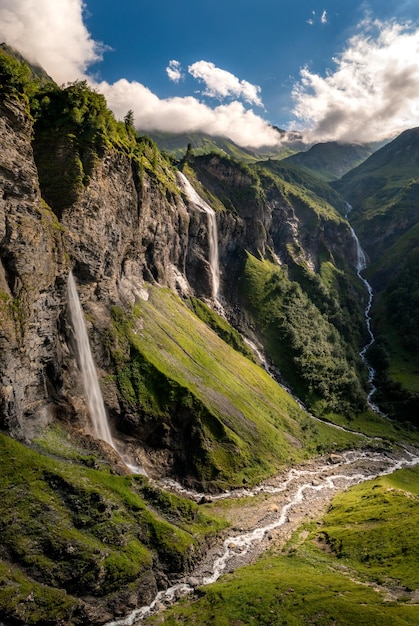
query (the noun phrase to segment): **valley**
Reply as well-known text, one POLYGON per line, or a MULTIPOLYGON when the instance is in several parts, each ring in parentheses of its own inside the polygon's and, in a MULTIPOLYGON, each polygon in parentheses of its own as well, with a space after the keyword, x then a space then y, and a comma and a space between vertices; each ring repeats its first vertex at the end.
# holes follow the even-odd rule
POLYGON ((103 96, 79 81, 61 87, 4 45, 0 50, 0 438, 0 520, 0 621, 11 626, 126 626, 140 622, 216 626, 330 624, 414 625, 419 619, 417 560, 419 409, 417 323, 418 272, 417 128, 406 132, 375 151, 369 146, 319 144, 303 151, 300 139, 278 151, 244 151, 220 138, 144 136, 135 131, 131 115, 116 121, 103 96))

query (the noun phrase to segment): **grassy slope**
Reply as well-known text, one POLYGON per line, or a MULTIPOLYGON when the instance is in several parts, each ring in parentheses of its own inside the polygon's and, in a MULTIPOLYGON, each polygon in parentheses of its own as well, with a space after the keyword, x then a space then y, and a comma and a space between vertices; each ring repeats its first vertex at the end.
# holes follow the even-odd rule
POLYGON ((148 480, 138 476, 118 476, 111 473, 109 465, 85 450, 75 447, 58 428, 44 433, 37 452, 0 434, 0 473, 2 477, 0 493, 0 619, 7 623, 38 624, 79 623, 81 608, 79 598, 88 596, 101 597, 123 591, 148 582, 150 570, 158 563, 164 571, 180 571, 194 557, 200 540, 220 529, 224 524, 207 516, 194 503, 164 494, 148 484, 148 480))
POLYGON ((243 296, 254 315, 259 329, 265 339, 268 353, 298 393, 320 415, 340 412, 348 415, 362 408, 363 392, 358 381, 353 359, 337 330, 313 303, 295 282, 290 281, 285 271, 266 261, 259 261, 249 255, 245 271, 242 289, 243 296))
POLYGON ((119 339, 112 339, 111 345, 119 346, 128 336, 131 348, 121 360, 118 371, 120 389, 145 419, 159 419, 163 424, 168 421, 174 422, 192 409, 188 422, 182 425, 183 430, 190 430, 193 444, 189 460, 189 471, 195 470, 197 478, 208 487, 239 486, 245 481, 253 484, 287 464, 314 454, 319 450, 354 444, 357 437, 335 431, 326 425, 314 423, 292 398, 269 377, 264 370, 222 341, 211 329, 206 326, 169 290, 151 288, 148 302, 141 302, 131 319, 119 317, 118 327, 119 339))
POLYGON ((419 605, 410 603, 408 592, 419 587, 417 561, 419 554, 419 544, 416 530, 419 519, 418 485, 419 469, 414 468, 356 486, 336 497, 321 526, 312 523, 308 528, 308 536, 302 543, 299 531, 284 549, 265 554, 257 563, 225 576, 216 584, 201 588, 198 600, 180 603, 160 617, 151 619, 146 623, 162 623, 168 626, 183 624, 206 626, 245 626, 253 624, 260 626, 298 626, 302 624, 352 626, 413 626, 419 622, 419 605), (373 587, 378 583, 397 591, 400 599, 386 602, 384 594, 373 587))
POLYGON ((184 134, 156 132, 149 134, 163 152, 167 152, 175 158, 182 159, 185 155, 189 143, 195 156, 211 153, 216 153, 222 155, 227 155, 243 162, 252 162, 265 158, 271 158, 275 159, 282 158, 291 154, 296 151, 290 146, 281 146, 271 149, 268 147, 258 150, 252 150, 240 147, 228 138, 211 136, 203 133, 194 133, 184 134))
POLYGON ((286 158, 284 164, 291 164, 302 168, 306 171, 326 181, 336 180, 361 163, 371 154, 372 150, 365 146, 353 144, 342 144, 335 142, 328 142, 321 144, 317 144, 313 146, 305 152, 301 152, 286 158))
POLYGON ((417 420, 419 401, 418 389, 419 353, 417 349, 418 341, 417 295, 419 288, 418 272, 408 272, 417 255, 419 244, 418 206, 417 201, 419 185, 418 165, 419 161, 419 129, 415 128, 403 133, 392 142, 375 153, 361 165, 333 184, 353 206, 351 218, 361 242, 371 261, 366 274, 375 291, 375 303, 372 310, 374 331, 378 339, 377 346, 371 354, 371 358, 376 360, 374 365, 379 372, 377 401, 387 413, 400 419, 417 420))

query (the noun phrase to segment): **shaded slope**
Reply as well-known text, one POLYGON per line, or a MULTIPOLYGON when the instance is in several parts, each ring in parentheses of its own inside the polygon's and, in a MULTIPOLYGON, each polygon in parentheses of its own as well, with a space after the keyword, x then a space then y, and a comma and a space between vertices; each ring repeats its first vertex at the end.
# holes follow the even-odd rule
POLYGON ((305 152, 300 152, 284 159, 283 162, 287 165, 294 165, 305 169, 326 181, 336 180, 363 162, 371 155, 372 151, 369 147, 357 144, 344 144, 336 142, 328 142, 315 145, 305 152))
POLYGON ((417 223, 419 216, 417 200, 419 187, 419 127, 404 132, 392 142, 379 150, 362 164, 344 176, 341 180, 334 183, 335 187, 353 207, 351 218, 362 244, 372 261, 376 260, 410 228, 417 223))
POLYGON ((203 513, 196 504, 161 492, 143 477, 117 476, 98 450, 93 456, 87 440, 82 443, 69 437, 68 433, 55 429, 44 432, 37 444, 43 452, 31 450, 4 435, 0 435, 0 466, 2 478, 0 489, 0 620, 8 624, 40 624, 53 626, 59 624, 99 624, 131 603, 148 601, 156 592, 162 580, 172 573, 183 571, 198 557, 201 542, 225 525, 203 513))
POLYGON ((346 175, 334 185, 354 207, 349 216, 371 261, 367 274, 376 294, 375 304, 372 310, 374 327, 378 340, 370 355, 378 372, 378 389, 377 401, 387 413, 402 419, 417 420, 419 405, 417 378, 419 370, 419 359, 417 330, 418 324, 417 293, 419 289, 419 274, 417 270, 417 258, 419 246, 419 127, 404 132, 392 142, 371 156, 365 163, 346 175))

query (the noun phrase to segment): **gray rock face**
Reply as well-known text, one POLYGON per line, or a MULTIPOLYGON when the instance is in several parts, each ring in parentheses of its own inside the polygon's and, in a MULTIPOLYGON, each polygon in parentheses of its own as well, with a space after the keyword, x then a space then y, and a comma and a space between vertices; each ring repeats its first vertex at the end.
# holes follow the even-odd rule
MULTIPOLYGON (((96 163, 89 182, 72 205, 59 212, 60 221, 42 199, 31 143, 32 126, 21 103, 5 101, 0 108, 0 271, 0 426, 15 436, 29 440, 57 415, 87 419, 80 376, 77 369, 66 307, 66 280, 71 267, 77 279, 80 297, 88 319, 90 313, 95 322, 88 324, 94 354, 99 370, 105 371, 109 366, 101 344, 102 334, 109 324, 111 305, 134 304, 142 294, 144 281, 166 286, 185 294, 193 293, 188 276, 199 294, 210 295, 210 287, 205 216, 190 204, 180 190, 173 175, 173 189, 170 193, 157 179, 145 174, 141 178, 127 155, 110 151, 96 163)), ((110 383, 105 390, 112 411, 118 413, 120 408, 116 390, 110 383)))
POLYGON ((62 357, 59 336, 59 318, 63 309, 65 276, 68 270, 63 251, 63 232, 53 213, 47 208, 41 199, 31 145, 31 125, 26 116, 21 105, 15 102, 7 102, 0 105, 0 187, 2 192, 0 199, 0 322, 0 425, 17 436, 31 438, 37 429, 50 421, 58 408, 53 399, 59 392, 62 385, 62 357))
MULTIPOLYGON (((56 213, 42 201, 31 143, 32 127, 22 104, 5 101, 0 108, 0 283, 0 426, 16 436, 29 439, 57 415, 83 422, 87 417, 81 380, 76 363, 66 307, 66 283, 69 270, 73 268, 86 318, 93 352, 100 376, 114 373, 103 343, 103 336, 109 326, 111 307, 136 303, 144 295, 144 282, 166 286, 184 295, 212 298, 212 286, 207 215, 187 195, 173 171, 167 168, 165 183, 150 171, 141 172, 127 154, 111 150, 95 161, 88 182, 80 187, 72 203, 63 202, 56 213)), ((292 204, 275 185, 268 185, 260 194, 251 173, 233 163, 229 164, 214 156, 197 169, 203 184, 221 198, 228 198, 229 191, 234 190, 234 200, 216 212, 220 266, 220 295, 229 318, 242 324, 235 310, 237 303, 237 283, 244 265, 246 251, 283 263, 298 259, 309 268, 318 269, 319 251, 341 254, 344 249, 350 258, 353 243, 346 224, 305 216, 306 209, 292 204)), ((106 405, 115 420, 125 410, 112 376, 106 376, 108 381, 104 387, 106 405)), ((61 143, 53 156, 58 164, 61 157, 61 143)))

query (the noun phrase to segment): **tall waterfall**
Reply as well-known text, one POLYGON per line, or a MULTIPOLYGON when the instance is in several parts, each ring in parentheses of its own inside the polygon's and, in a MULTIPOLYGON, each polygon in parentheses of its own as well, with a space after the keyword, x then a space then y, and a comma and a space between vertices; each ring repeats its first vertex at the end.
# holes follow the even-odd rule
POLYGON ((90 417, 93 429, 93 434, 98 438, 106 442, 116 450, 110 431, 107 416, 91 351, 83 314, 73 274, 70 272, 68 279, 68 300, 72 323, 74 330, 80 364, 90 417))
POLYGON ((191 202, 202 212, 206 213, 208 226, 209 250, 209 261, 212 277, 212 294, 215 299, 217 299, 219 288, 220 279, 218 241, 218 232, 215 211, 206 203, 204 199, 199 196, 186 177, 181 171, 179 173, 184 190, 191 202))
POLYGON ((349 227, 356 246, 357 259, 356 260, 356 268, 358 277, 364 284, 368 293, 368 299, 366 307, 364 311, 367 329, 369 336, 369 340, 359 353, 360 358, 368 369, 370 390, 367 398, 368 404, 373 411, 377 413, 381 413, 377 405, 372 402, 372 398, 376 391, 376 388, 373 382, 376 374, 375 370, 368 362, 366 355, 367 351, 375 343, 375 338, 371 326, 371 319, 370 315, 373 298, 373 291, 369 282, 362 276, 362 272, 367 266, 366 256, 361 246, 358 238, 352 226, 349 227))

